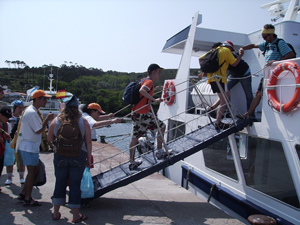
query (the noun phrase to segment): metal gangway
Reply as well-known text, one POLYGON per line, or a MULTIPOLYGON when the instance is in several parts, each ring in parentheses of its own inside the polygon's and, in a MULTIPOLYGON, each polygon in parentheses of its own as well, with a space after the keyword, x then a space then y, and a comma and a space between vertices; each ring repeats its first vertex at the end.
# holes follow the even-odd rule
POLYGON ((131 183, 163 169, 193 154, 234 133, 236 133, 242 130, 251 123, 251 119, 240 120, 242 119, 235 120, 235 124, 232 119, 226 119, 231 121, 232 126, 225 130, 216 129, 213 123, 208 124, 178 138, 166 144, 168 149, 172 149, 172 154, 161 160, 157 159, 153 150, 139 156, 144 162, 139 166, 137 170, 129 170, 129 160, 92 177, 94 184, 95 195, 93 199, 98 198, 108 192, 131 183))

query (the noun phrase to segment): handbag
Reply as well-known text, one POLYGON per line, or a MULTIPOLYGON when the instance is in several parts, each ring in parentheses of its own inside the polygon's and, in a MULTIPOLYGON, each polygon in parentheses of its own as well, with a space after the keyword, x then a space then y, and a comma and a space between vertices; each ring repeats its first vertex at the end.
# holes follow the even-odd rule
POLYGON ((10 142, 6 141, 4 155, 4 166, 9 166, 14 165, 15 162, 14 149, 10 147, 10 142))
POLYGON ((33 186, 41 186, 45 184, 46 182, 46 175, 45 166, 43 162, 39 159, 39 170, 37 174, 36 175, 33 186))
POLYGON ((85 199, 86 198, 93 198, 94 196, 94 186, 92 178, 90 171, 88 167, 86 167, 83 174, 81 181, 81 187, 80 185, 81 193, 81 198, 85 199))

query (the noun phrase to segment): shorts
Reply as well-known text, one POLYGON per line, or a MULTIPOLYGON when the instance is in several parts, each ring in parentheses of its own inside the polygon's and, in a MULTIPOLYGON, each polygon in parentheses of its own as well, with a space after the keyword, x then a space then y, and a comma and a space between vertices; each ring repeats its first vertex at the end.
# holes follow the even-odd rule
POLYGON ((28 166, 37 166, 39 162, 39 154, 37 153, 33 153, 20 150, 19 149, 22 158, 23 164, 23 165, 28 166))
MULTIPOLYGON (((132 138, 138 138, 144 136, 146 136, 147 130, 153 130, 157 129, 157 124, 156 126, 155 120, 153 114, 149 112, 150 113, 143 114, 133 113, 131 117, 133 121, 132 138)), ((164 128, 166 125, 160 120, 156 117, 159 125, 160 129, 164 128)))
MULTIPOLYGON (((210 82, 211 88, 214 94, 215 93, 221 93, 221 91, 220 91, 218 86, 216 82, 210 82)), ((224 91, 226 91, 225 88, 225 84, 221 81, 219 81, 220 84, 224 91)))

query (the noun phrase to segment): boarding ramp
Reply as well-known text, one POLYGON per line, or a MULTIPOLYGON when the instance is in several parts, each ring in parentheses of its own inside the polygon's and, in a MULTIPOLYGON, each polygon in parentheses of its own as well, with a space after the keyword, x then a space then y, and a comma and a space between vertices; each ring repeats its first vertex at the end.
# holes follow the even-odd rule
POLYGON ((104 171, 92 177, 94 184, 95 194, 94 198, 98 198, 108 192, 131 183, 163 169, 195 153, 232 134, 240 131, 250 124, 251 120, 247 119, 243 120, 239 119, 234 122, 231 118, 226 120, 231 122, 232 126, 225 130, 216 129, 213 123, 208 124, 178 138, 166 144, 168 149, 174 150, 170 156, 160 160, 155 157, 154 151, 150 151, 139 156, 144 162, 139 166, 137 170, 129 170, 129 162, 128 160, 104 171))

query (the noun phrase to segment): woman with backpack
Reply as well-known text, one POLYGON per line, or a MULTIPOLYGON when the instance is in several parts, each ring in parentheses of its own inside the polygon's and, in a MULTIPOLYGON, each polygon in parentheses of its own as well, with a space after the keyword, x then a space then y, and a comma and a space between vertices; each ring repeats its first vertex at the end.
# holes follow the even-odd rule
POLYGON ((86 160, 90 166, 91 162, 91 154, 92 150, 91 131, 88 122, 82 116, 78 108, 78 102, 77 97, 74 96, 61 100, 65 103, 65 107, 59 115, 51 122, 48 133, 47 140, 54 143, 55 146, 54 161, 55 174, 56 180, 54 192, 52 198, 52 202, 54 206, 54 212, 52 216, 52 220, 58 220, 62 217, 59 211, 61 205, 65 205, 66 201, 66 192, 67 182, 69 179, 69 190, 70 188, 68 207, 72 209, 73 217, 72 223, 76 223, 88 219, 88 217, 79 213, 79 209, 81 205, 81 193, 80 186, 83 173, 86 166, 86 160))

